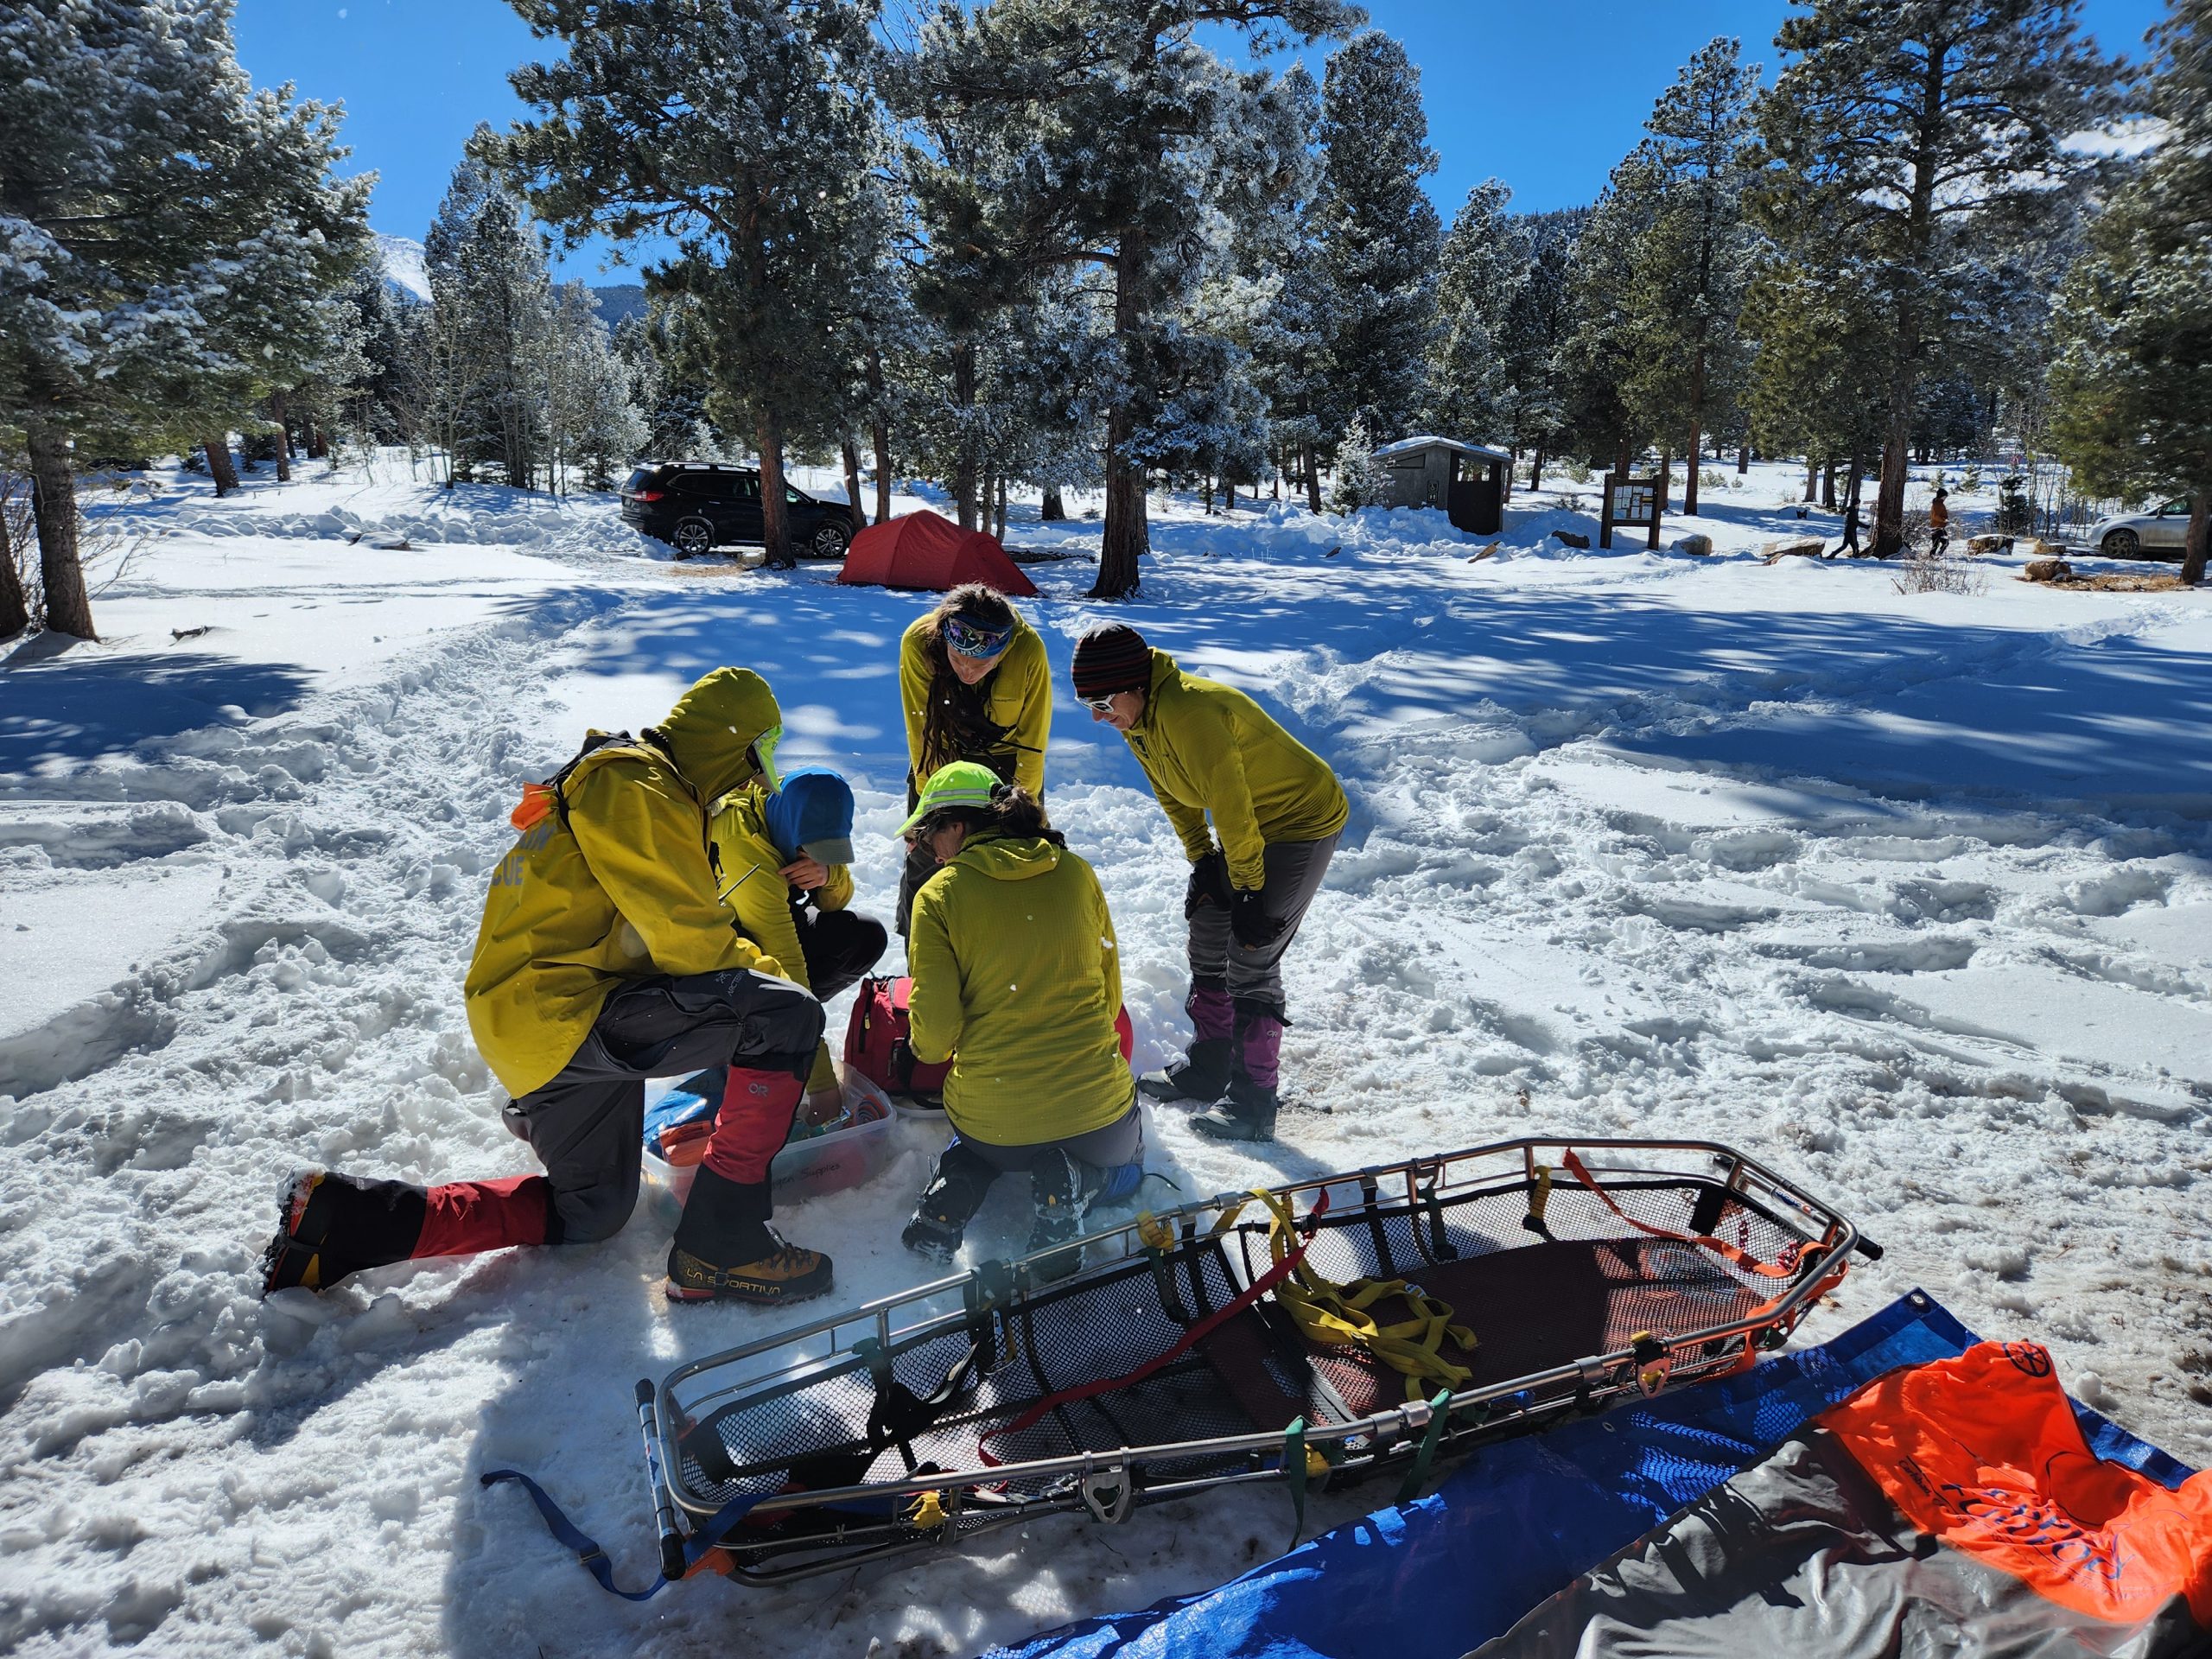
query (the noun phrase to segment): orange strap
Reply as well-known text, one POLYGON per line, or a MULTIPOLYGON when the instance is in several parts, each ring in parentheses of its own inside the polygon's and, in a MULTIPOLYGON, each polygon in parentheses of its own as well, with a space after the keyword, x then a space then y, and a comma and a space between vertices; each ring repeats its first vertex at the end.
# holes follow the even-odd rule
POLYGON ((554 809, 556 789, 544 783, 532 782, 525 784, 522 799, 512 810, 510 817, 511 824, 518 832, 525 832, 550 815, 554 809))
POLYGON ((1566 1170, 1623 1220, 1646 1235, 1711 1249, 1740 1268, 1767 1278, 1788 1279, 1796 1272, 1796 1265, 1783 1266, 1763 1262, 1742 1248, 1709 1236, 1688 1234, 1652 1225, 1627 1214, 1595 1181, 1576 1152, 1567 1149, 1561 1161, 1566 1170))

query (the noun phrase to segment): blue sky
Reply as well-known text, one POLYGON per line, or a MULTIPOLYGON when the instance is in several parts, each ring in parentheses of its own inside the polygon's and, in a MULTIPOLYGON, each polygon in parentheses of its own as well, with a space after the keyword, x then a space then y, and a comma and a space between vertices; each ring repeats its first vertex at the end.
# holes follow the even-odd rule
MULTIPOLYGON (((1428 185, 1446 222, 1471 186, 1494 174, 1513 188, 1516 208, 1541 210, 1591 201, 1679 65, 1715 35, 1738 35, 1749 60, 1772 65, 1771 41, 1787 0, 1368 0, 1373 22, 1402 41, 1423 73, 1424 101, 1440 165, 1428 185)), ((523 111, 504 78, 511 67, 545 52, 501 0, 237 0, 239 57, 257 84, 293 80, 304 96, 345 102, 353 166, 380 173, 371 217, 377 230, 420 239, 468 135, 479 120, 502 126, 523 111)), ((2164 14, 2163 0, 2084 0, 2083 23, 2107 50, 2140 57, 2142 35, 2164 14)), ((598 283, 636 278, 605 274, 605 248, 597 245, 567 258, 563 273, 598 283)), ((1318 76, 1325 51, 1306 54, 1318 76)))

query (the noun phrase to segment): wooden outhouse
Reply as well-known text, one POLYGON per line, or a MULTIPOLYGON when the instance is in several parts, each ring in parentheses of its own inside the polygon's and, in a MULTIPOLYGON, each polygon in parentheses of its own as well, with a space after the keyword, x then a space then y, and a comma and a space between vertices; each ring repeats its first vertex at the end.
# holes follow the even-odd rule
POLYGON ((1446 509, 1454 526, 1475 534, 1497 534, 1502 527, 1502 510, 1508 487, 1512 459, 1507 451, 1433 435, 1403 439, 1375 449, 1375 461, 1387 469, 1389 485, 1386 505, 1392 506, 1427 506, 1446 509))

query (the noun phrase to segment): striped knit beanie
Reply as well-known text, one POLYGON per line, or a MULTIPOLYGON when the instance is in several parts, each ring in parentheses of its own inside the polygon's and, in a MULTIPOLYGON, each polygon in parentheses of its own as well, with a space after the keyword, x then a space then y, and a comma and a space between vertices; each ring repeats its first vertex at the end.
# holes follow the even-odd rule
POLYGON ((1128 625, 1116 624, 1097 627, 1085 633, 1077 643, 1072 659, 1072 676, 1077 696, 1086 699, 1102 697, 1127 690, 1148 689, 1151 674, 1151 651, 1141 635, 1128 625))

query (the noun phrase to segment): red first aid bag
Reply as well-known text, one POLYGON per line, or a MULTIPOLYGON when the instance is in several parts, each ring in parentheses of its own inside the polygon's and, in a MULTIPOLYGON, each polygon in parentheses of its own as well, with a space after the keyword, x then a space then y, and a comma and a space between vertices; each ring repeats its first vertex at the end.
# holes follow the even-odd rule
POLYGON ((848 1066, 889 1094, 932 1097, 940 1093, 950 1064, 925 1065, 916 1062, 910 1046, 909 1002, 912 988, 911 977, 865 977, 860 982, 846 1036, 844 1058, 848 1066))
MULTIPOLYGON (((865 977, 860 982, 846 1036, 843 1058, 847 1065, 887 1093, 937 1101, 950 1064, 928 1065, 917 1062, 911 1049, 909 1005, 912 980, 904 977, 865 977)), ((1126 1007, 1117 1010, 1116 1026, 1119 1048, 1126 1062, 1134 1051, 1133 1028, 1126 1007)))

